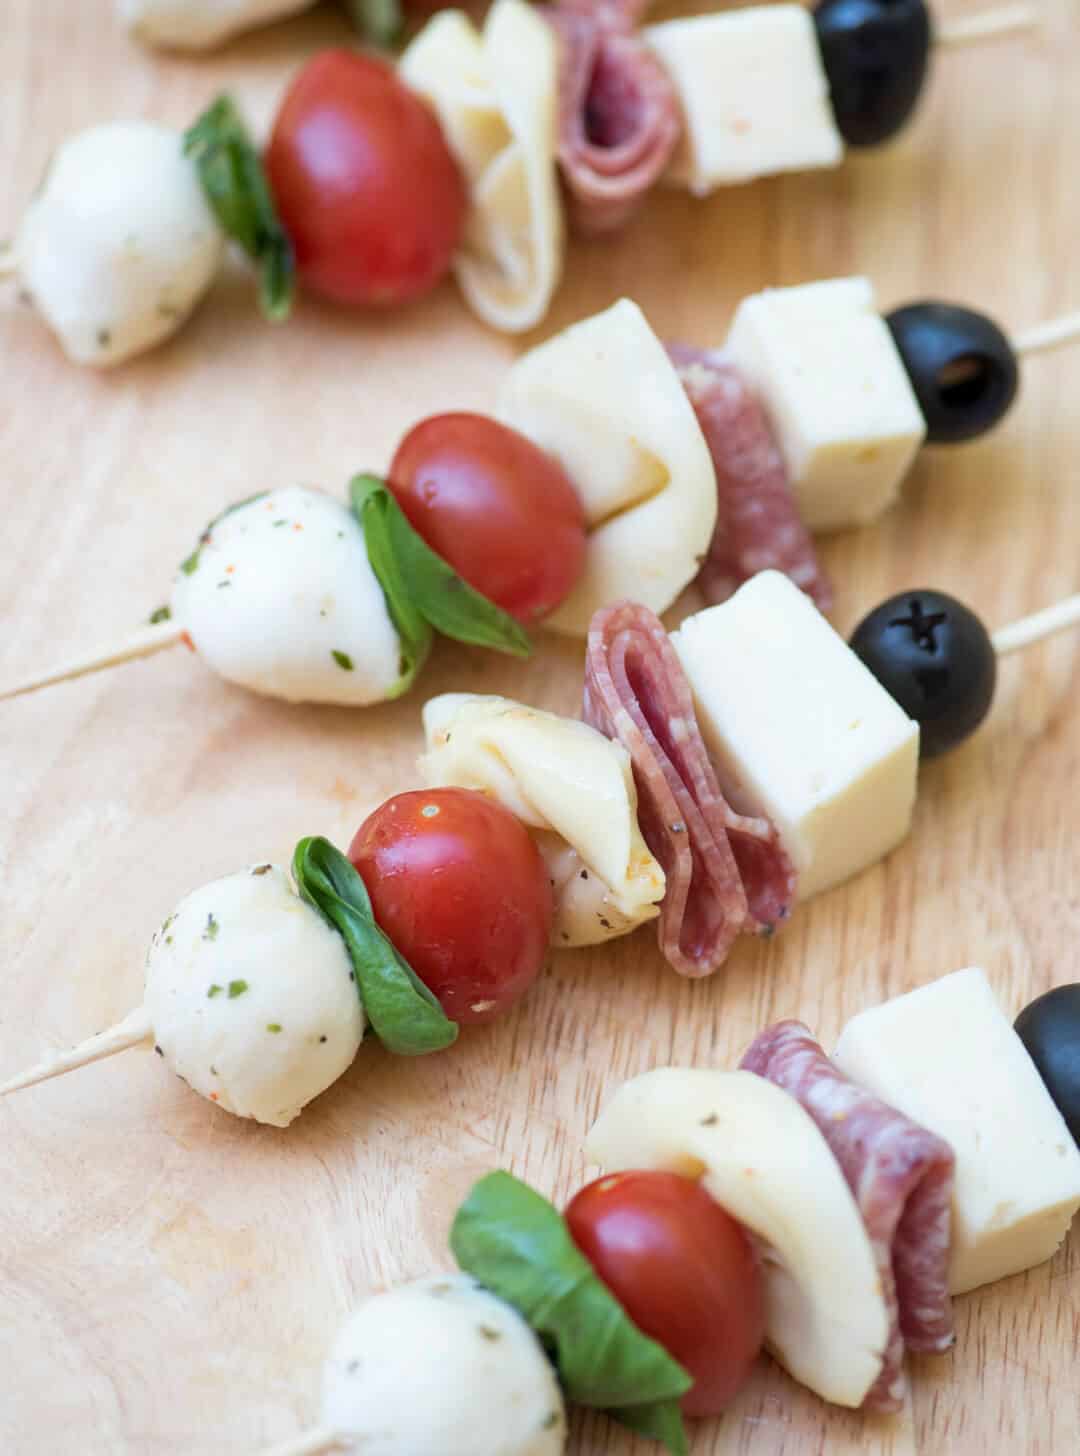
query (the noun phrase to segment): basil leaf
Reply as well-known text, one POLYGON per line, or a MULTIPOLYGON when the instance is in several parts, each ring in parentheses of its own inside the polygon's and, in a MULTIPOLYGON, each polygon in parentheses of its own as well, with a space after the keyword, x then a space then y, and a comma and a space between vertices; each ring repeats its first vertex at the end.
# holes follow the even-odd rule
POLYGON ((404 24, 404 16, 400 0, 346 0, 346 9, 355 28, 363 37, 383 47, 390 47, 400 39, 404 24))
POLYGON ((676 1399, 637 1406, 625 1406, 607 1411, 608 1415, 636 1433, 660 1442, 675 1456, 688 1456, 688 1444, 680 1407, 676 1399))
POLYGON ((617 1419, 665 1443, 674 1456, 685 1456, 687 1447, 678 1400, 692 1385, 692 1378, 663 1348, 637 1328, 573 1241, 564 1219, 548 1201, 506 1172, 495 1172, 478 1181, 457 1213, 450 1233, 450 1246, 460 1267, 519 1311, 552 1352, 568 1398, 580 1404, 605 1409, 617 1419))
POLYGON ((199 568, 202 548, 210 542, 214 528, 223 520, 235 512, 267 496, 271 492, 263 491, 229 505, 208 523, 200 535, 195 550, 181 562, 179 570, 186 575, 192 575, 199 568))
POLYGON ((401 696, 411 688, 432 647, 434 636, 431 626, 415 604, 403 576, 390 534, 388 504, 392 498, 382 482, 372 476, 358 476, 350 484, 351 505, 363 532, 369 561, 383 591, 389 613, 401 645, 401 677, 386 696, 391 699, 401 696))
POLYGON ((265 316, 275 322, 288 318, 293 303, 295 262, 292 245, 278 217, 262 163, 235 104, 228 95, 220 95, 184 135, 184 153, 194 161, 208 201, 224 232, 239 245, 257 265, 260 277, 260 305, 265 316))
POLYGON ((354 970, 359 994, 372 1029, 389 1052, 407 1056, 423 1055, 446 1048, 457 1039, 458 1025, 446 1017, 432 992, 423 984, 376 923, 364 882, 349 860, 324 837, 303 838, 295 849, 292 870, 299 892, 343 936, 354 970))
POLYGON ((435 630, 457 641, 526 658, 530 652, 529 639, 518 621, 471 587, 414 530, 384 482, 371 475, 357 475, 350 483, 350 498, 357 517, 374 499, 385 519, 385 540, 395 562, 399 577, 415 609, 435 630))

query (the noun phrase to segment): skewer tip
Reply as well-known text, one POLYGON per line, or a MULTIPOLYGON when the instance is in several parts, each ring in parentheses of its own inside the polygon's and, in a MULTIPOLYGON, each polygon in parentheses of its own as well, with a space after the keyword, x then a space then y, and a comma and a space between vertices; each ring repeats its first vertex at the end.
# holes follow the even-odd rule
POLYGON ((330 1452, 343 1449, 344 1441, 340 1434, 326 1428, 316 1428, 262 1452, 259 1456, 320 1456, 320 1453, 330 1452))
POLYGON ((138 1007, 118 1024, 80 1043, 75 1047, 49 1058, 0 1085, 1 1096, 35 1085, 96 1061, 106 1058, 150 1040, 153 1035, 153 1029, 145 1007, 138 1007))

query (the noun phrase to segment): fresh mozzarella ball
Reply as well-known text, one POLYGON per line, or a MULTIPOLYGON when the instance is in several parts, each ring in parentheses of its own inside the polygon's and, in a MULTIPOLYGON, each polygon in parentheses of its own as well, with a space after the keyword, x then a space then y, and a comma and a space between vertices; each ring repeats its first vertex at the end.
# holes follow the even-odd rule
POLYGON ((154 936, 147 961, 145 999, 157 1046, 169 1066, 195 1090, 229 1112, 267 1124, 286 1127, 312 1099, 328 1088, 350 1066, 360 1046, 366 1020, 343 939, 294 890, 283 869, 262 864, 204 886, 186 897, 154 936))
POLYGON ((233 35, 312 7, 316 0, 117 0, 117 10, 121 20, 139 40, 152 45, 189 50, 210 49, 222 43, 233 35))
POLYGON ((368 560, 363 530, 346 506, 319 491, 291 488, 263 496, 230 511, 208 528, 196 552, 182 566, 172 591, 172 615, 211 667, 222 677, 257 692, 291 701, 363 706, 395 696, 401 677, 400 644, 381 588, 368 560))
POLYGON ((206 200, 194 164, 184 156, 179 133, 146 121, 113 122, 78 133, 60 147, 23 219, 13 248, 20 280, 72 360, 92 365, 113 365, 150 348, 176 331, 211 285, 221 263, 225 238, 206 200))
POLYGON ((321 1423, 351 1443, 348 1448, 366 1456, 561 1456, 566 1442, 566 1412, 555 1374, 535 1334, 515 1310, 464 1275, 429 1277, 374 1297, 361 1306, 341 1330, 326 1368, 321 1423))

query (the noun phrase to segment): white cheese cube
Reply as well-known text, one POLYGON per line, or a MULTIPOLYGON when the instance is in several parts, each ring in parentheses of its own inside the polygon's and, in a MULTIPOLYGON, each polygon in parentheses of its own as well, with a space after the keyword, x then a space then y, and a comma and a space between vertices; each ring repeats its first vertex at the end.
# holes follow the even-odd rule
POLYGON ((959 1294, 1040 1264, 1054 1255, 1080 1205, 1080 1153, 1028 1054, 998 1004, 983 971, 974 968, 958 971, 852 1018, 842 1033, 833 1058, 844 1073, 950 1143, 957 1157, 950 1290, 959 1294))
POLYGON ((718 187, 776 173, 839 165, 845 148, 831 108, 828 85, 811 15, 797 4, 784 4, 669 21, 645 29, 645 39, 664 65, 677 91, 685 122, 684 136, 669 173, 670 179, 684 184, 698 196, 718 187))
POLYGON ((726 347, 732 359, 759 396, 776 435, 802 516, 810 530, 825 531, 872 521, 896 500, 902 481, 924 439, 927 427, 892 335, 876 309, 872 286, 867 279, 853 278, 767 291, 745 298, 736 313, 726 347))
POLYGON ((738 808, 769 816, 799 874, 799 896, 803 899, 835 886, 883 857, 908 834, 915 799, 920 731, 838 635, 805 594, 780 572, 768 571, 751 578, 729 601, 689 617, 672 638, 690 683, 703 736, 727 790, 738 808))

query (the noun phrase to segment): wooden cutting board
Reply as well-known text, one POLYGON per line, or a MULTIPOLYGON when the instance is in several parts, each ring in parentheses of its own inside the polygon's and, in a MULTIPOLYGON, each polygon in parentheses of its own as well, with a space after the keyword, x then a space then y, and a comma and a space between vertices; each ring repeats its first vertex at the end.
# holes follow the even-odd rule
MULTIPOLYGON (((743 944, 719 976, 691 985, 666 970, 648 932, 600 951, 562 954, 516 1014, 426 1061, 404 1063, 365 1046, 352 1071, 286 1132, 240 1123, 194 1096, 139 1051, 0 1103, 0 1450, 7 1456, 250 1456, 315 1419, 321 1361, 343 1314, 368 1291, 448 1263, 445 1235, 454 1208, 477 1174, 507 1166, 561 1202, 585 1180, 582 1139, 604 1098, 627 1076, 666 1063, 728 1067, 757 1029, 776 1016, 803 1016, 827 1042, 856 1010, 970 962, 985 966, 1010 1013, 1052 983, 1076 979, 1080 921, 1078 637, 1065 637, 1006 664, 993 717, 969 746, 924 770, 914 831, 905 846, 856 882, 806 906, 773 945, 743 944)), ((0 301, 0 490, 3 494, 0 680, 107 641, 147 618, 203 523, 231 499, 300 481, 337 489, 360 467, 382 468, 403 429, 429 411, 487 407, 519 343, 491 335, 467 315, 451 287, 403 314, 363 317, 306 302, 285 328, 262 325, 246 275, 226 275, 185 333, 158 353, 103 376, 71 366, 12 289, 0 301)), ((581 647, 545 637, 527 666, 443 645, 411 700, 368 711, 288 708, 223 686, 182 650, 0 706, 2 905, 0 917, 0 1077, 117 1019, 137 1001, 148 935, 188 889, 255 860, 286 860, 300 835, 322 833, 343 844, 382 797, 415 784, 422 696, 449 689, 499 692, 573 712, 581 691, 581 647)), ((1080 208, 1075 140, 1080 130, 1080 21, 1071 0, 1046 0, 1044 36, 940 56, 922 115, 896 148, 855 157, 836 173, 786 177, 696 200, 666 192, 617 240, 575 245, 546 333, 631 293, 663 335, 716 343, 744 293, 859 270, 875 279, 884 308, 928 294, 987 307, 1016 329, 1080 305, 1080 208)), ((878 525, 826 541, 841 631, 889 592, 929 584, 958 593, 995 626, 1080 588, 1080 348, 1025 364, 1023 397, 1005 426, 977 445, 923 452, 899 507, 878 525)), ((766 1361, 726 1419, 697 1429, 694 1456, 734 1453, 1064 1453, 1079 1450, 1080 1236, 1049 1265, 961 1300, 956 1353, 914 1361, 911 1404, 897 1420, 873 1421, 825 1407, 766 1361)), ((207 60, 161 59, 131 46, 105 0, 4 0, 0 70, 0 231, 10 232, 54 145, 71 130, 114 116, 148 116, 183 125, 224 85, 262 122, 304 55, 347 34, 332 10, 252 36, 207 60)), ((575 1456, 653 1452, 601 1418, 574 1420, 575 1456)))

